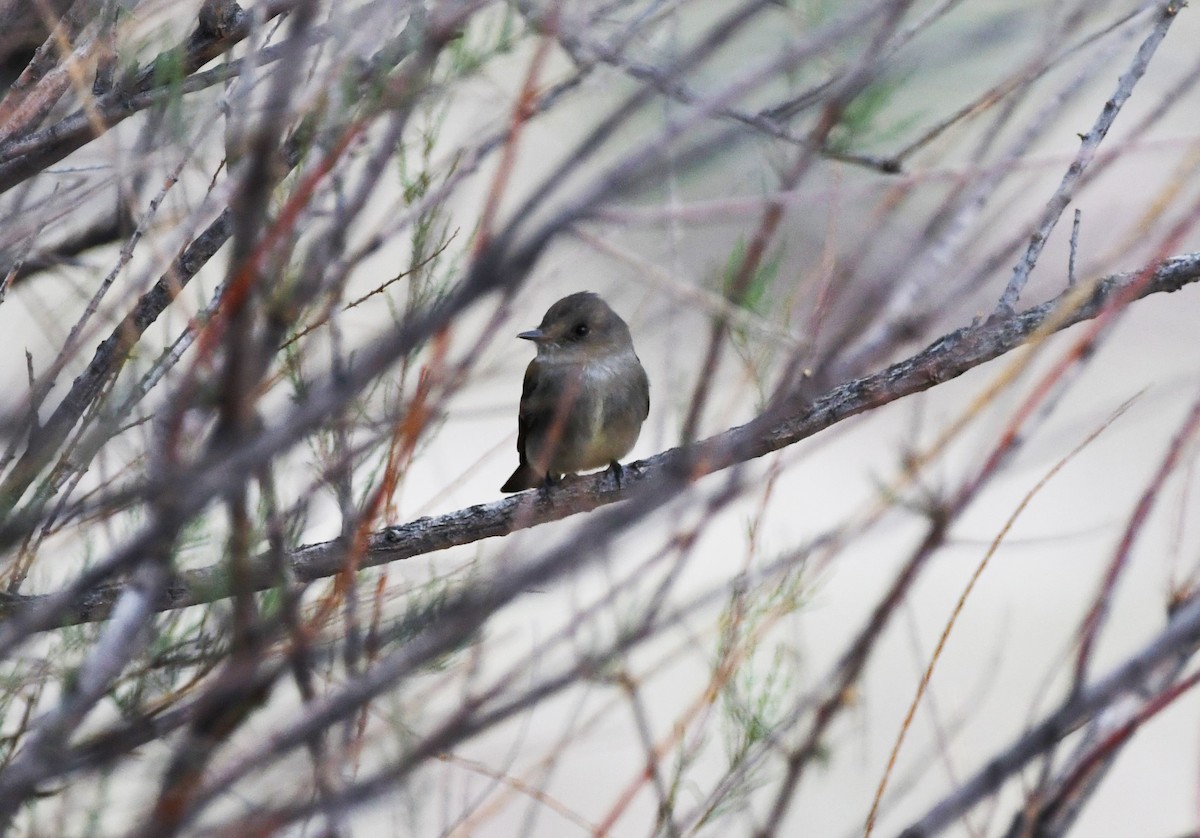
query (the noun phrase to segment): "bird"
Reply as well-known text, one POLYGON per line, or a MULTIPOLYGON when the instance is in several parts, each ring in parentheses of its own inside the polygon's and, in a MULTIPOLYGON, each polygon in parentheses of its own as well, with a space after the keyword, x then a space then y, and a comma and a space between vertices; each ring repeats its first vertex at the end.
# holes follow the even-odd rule
POLYGON ((519 409, 517 448, 520 464, 500 489, 506 493, 551 486, 563 475, 608 466, 619 482, 623 473, 619 460, 634 447, 650 407, 649 380, 634 348, 629 326, 598 294, 586 291, 570 294, 551 305, 537 328, 519 333, 516 337, 534 342, 538 353, 526 369, 519 409))

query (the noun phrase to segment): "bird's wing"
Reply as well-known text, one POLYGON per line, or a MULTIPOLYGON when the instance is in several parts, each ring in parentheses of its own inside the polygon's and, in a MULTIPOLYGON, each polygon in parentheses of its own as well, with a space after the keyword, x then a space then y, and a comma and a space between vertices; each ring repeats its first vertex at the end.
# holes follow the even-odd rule
POLYGON ((519 411, 517 448, 519 456, 519 462, 523 465, 527 463, 526 442, 531 433, 535 435, 550 421, 552 413, 552 403, 548 410, 546 394, 547 386, 543 386, 539 393, 540 365, 536 357, 528 365, 525 373, 519 411))
POLYGON ((544 429, 552 419, 552 403, 547 407, 547 391, 551 389, 553 376, 542 376, 540 365, 536 358, 528 365, 524 378, 518 417, 518 430, 517 447, 519 459, 518 467, 501 487, 501 492, 515 492, 537 487, 546 479, 546 475, 538 472, 529 462, 527 446, 531 438, 536 439, 544 433, 544 429))

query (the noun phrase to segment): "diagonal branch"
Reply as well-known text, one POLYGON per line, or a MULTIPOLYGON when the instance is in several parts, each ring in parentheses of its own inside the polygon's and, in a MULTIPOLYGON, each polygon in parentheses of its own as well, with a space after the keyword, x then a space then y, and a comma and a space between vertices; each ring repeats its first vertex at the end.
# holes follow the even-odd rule
MULTIPOLYGON (((1013 744, 986 764, 977 774, 901 833, 901 838, 921 838, 939 833, 972 807, 997 791, 1004 782, 1039 756, 1058 745, 1068 735, 1110 705, 1120 696, 1138 692, 1164 665, 1169 667, 1183 655, 1193 653, 1200 644, 1200 600, 1193 599, 1172 616, 1166 628, 1140 651, 1107 675, 1086 688, 1073 692, 1061 706, 1019 737, 1013 744)), ((1167 691, 1167 697, 1174 697, 1174 691, 1167 691)))
MULTIPOLYGON (((57 122, 39 131, 0 144, 0 193, 38 174, 89 143, 132 115, 175 94, 174 84, 162 81, 163 67, 169 66, 185 80, 206 64, 228 51, 249 36, 255 23, 254 16, 243 11, 233 3, 230 9, 216 16, 201 14, 196 28, 184 43, 157 56, 128 80, 57 122)), ((272 0, 262 10, 264 20, 286 14, 298 0, 272 0)), ((224 77, 217 73, 194 85, 198 90, 224 77)))
POLYGON ((1121 76, 1116 90, 1103 106, 1101 113, 1088 133, 1081 136, 1081 145, 1074 160, 1068 168, 1058 188, 1047 205, 1023 256, 1014 269, 997 307, 997 314, 1002 315, 1011 313, 1050 235, 1083 178, 1086 169, 1094 157, 1121 109, 1146 71, 1150 61, 1182 7, 1178 0, 1168 0, 1161 4, 1155 25, 1138 50, 1129 69, 1121 76))
MULTIPOLYGON (((1181 255, 1139 271, 1115 274, 1098 281, 1090 290, 1072 288, 1050 301, 1002 319, 968 326, 946 335, 921 352, 877 372, 837 386, 812 403, 778 410, 687 447, 674 448, 628 466, 620 486, 610 473, 566 478, 554 492, 527 493, 384 529, 371 535, 359 565, 363 569, 507 534, 616 503, 681 473, 693 480, 790 446, 846 419, 931 388, 1009 352, 1037 336, 1095 318, 1106 310, 1152 294, 1173 292, 1200 280, 1200 252, 1181 255)), ((217 601, 231 595, 225 567, 216 564, 177 574, 156 606, 163 611, 217 601)), ((288 557, 297 581, 305 583, 337 574, 343 567, 345 546, 337 540, 300 547, 288 557)), ((62 617, 62 625, 103 620, 127 583, 100 585, 81 595, 62 617)), ((267 557, 259 555, 248 570, 249 584, 259 591, 272 588, 278 578, 267 557)), ((47 601, 52 595, 0 597, 0 621, 47 601)))

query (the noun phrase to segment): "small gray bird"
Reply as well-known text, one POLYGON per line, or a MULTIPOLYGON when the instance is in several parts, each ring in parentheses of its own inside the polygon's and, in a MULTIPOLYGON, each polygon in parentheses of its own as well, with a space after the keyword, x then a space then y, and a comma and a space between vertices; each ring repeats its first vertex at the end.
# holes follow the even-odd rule
POLYGON ((549 308, 538 328, 517 335, 537 344, 537 356, 526 369, 520 405, 517 446, 520 465, 501 488, 501 492, 515 492, 552 483, 561 475, 608 465, 620 478, 620 459, 633 448, 649 410, 649 381, 634 349, 628 325, 596 293, 579 292, 560 299, 549 308))

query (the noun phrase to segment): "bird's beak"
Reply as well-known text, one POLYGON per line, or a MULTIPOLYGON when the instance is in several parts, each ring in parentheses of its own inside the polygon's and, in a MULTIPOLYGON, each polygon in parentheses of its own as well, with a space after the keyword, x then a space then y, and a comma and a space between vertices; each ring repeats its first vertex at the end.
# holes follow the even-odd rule
POLYGON ((518 334, 517 337, 523 339, 538 342, 542 341, 545 337, 544 333, 539 329, 535 329, 527 331, 518 334))

